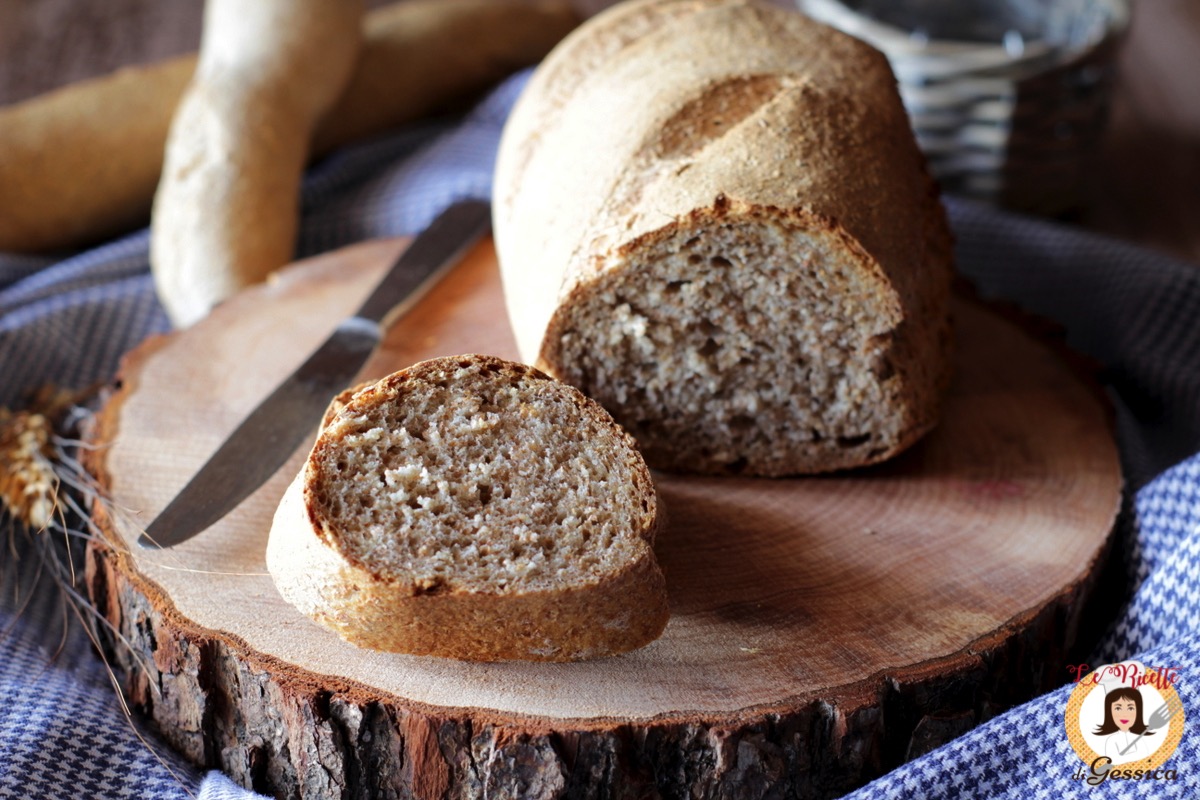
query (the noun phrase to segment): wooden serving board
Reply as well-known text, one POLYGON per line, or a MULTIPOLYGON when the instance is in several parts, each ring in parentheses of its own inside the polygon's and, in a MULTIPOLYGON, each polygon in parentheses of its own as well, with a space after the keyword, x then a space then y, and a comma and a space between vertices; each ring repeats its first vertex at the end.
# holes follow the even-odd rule
MULTIPOLYGON (((302 450, 249 500, 206 533, 171 551, 144 551, 133 544, 140 532, 252 407, 353 309, 404 244, 397 240, 366 244, 295 265, 270 284, 236 297, 194 328, 148 343, 127 358, 119 388, 98 417, 91 463, 108 497, 95 511, 106 542, 90 548, 88 572, 93 601, 118 632, 109 654, 123 666, 130 697, 183 753, 263 792, 303 797, 698 797, 836 795, 964 731, 996 711, 1066 680, 1064 662, 1117 512, 1122 479, 1103 403, 1052 352, 1000 317, 966 301, 956 303, 957 374, 940 427, 911 451, 882 467, 824 477, 783 480, 656 476, 670 521, 657 546, 671 598, 672 620, 659 641, 626 656, 573 664, 473 663, 357 650, 303 616, 280 599, 264 566, 264 549, 274 507, 305 456, 302 450)), ((377 377, 426 357, 473 352, 516 358, 491 245, 485 243, 398 325, 363 377, 377 377)))

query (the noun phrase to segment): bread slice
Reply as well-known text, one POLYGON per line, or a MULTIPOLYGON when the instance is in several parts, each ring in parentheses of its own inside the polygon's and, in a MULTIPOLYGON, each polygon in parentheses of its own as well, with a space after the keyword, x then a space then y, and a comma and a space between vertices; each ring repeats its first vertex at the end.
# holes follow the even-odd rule
POLYGON ((524 358, 600 401, 637 440, 650 466, 662 469, 771 476, 828 471, 881 461, 902 451, 935 425, 949 373, 951 339, 948 306, 952 261, 948 225, 884 57, 870 46, 791 11, 745 0, 652 0, 621 4, 578 28, 542 63, 510 117, 502 139, 496 174, 495 230, 509 313, 524 358))
POLYGON ((651 476, 632 439, 593 400, 533 368, 488 356, 470 355, 424 361, 336 401, 303 468, 277 509, 267 549, 267 565, 283 598, 355 645, 389 651, 487 661, 518 659, 556 661, 592 658, 627 651, 649 643, 662 632, 668 617, 665 583, 652 549, 660 515, 651 476))

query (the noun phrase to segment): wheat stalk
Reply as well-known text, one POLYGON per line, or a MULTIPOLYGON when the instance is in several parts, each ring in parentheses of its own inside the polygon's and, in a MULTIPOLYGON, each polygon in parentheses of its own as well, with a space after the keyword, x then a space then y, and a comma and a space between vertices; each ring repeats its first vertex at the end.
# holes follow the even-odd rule
MULTIPOLYGON (((122 632, 90 604, 79 588, 80 577, 76 562, 85 543, 98 536, 84 507, 91 502, 105 502, 102 492, 73 453, 85 445, 70 435, 87 412, 78 404, 95 393, 91 390, 76 393, 50 387, 35 392, 26 408, 17 411, 0 406, 0 513, 0 528, 6 535, 9 554, 0 571, 0 584, 11 583, 16 593, 14 619, 0 634, 0 639, 10 634, 12 627, 29 606, 42 580, 48 577, 54 584, 61 602, 61 620, 57 646, 51 661, 67 646, 71 618, 77 621, 99 656, 132 733, 190 796, 192 791, 136 726, 119 678, 108 659, 101 637, 102 629, 114 646, 123 646, 139 669, 148 670, 144 658, 122 632), (31 572, 19 555, 23 553, 32 555, 31 572)), ((155 681, 146 682, 156 692, 155 681)))
POLYGON ((13 518, 23 523, 33 530, 42 530, 49 526, 57 508, 58 480, 51 458, 54 429, 51 419, 44 413, 27 410, 15 412, 0 406, 0 499, 13 518))

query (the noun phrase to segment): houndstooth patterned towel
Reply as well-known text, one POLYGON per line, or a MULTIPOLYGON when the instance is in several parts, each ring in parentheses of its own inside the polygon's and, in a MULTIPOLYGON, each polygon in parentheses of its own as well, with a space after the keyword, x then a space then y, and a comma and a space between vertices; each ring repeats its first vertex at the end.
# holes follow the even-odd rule
MULTIPOLYGON (((1102 587, 1124 603, 1092 664, 1130 660, 1177 668, 1176 690, 1187 715, 1182 736, 1170 761, 1175 780, 1107 780, 1095 787, 1074 773, 1082 763, 1064 733, 1064 711, 1075 688, 1065 674, 1063 688, 1014 710, 854 793, 853 798, 1059 797, 1200 797, 1200 443, 1200 267, 1050 223, 1022 218, 948 198, 961 271, 987 296, 1007 299, 1065 326, 1070 344, 1104 366, 1103 379, 1115 406, 1132 511, 1121 531, 1125 585, 1102 587)), ((0 570, 0 797, 253 798, 218 774, 200 775, 125 718, 107 676, 78 625, 61 634, 61 607, 48 590, 23 593, 15 586, 20 569, 0 570), (24 596, 27 606, 17 614, 13 599, 24 596)), ((11 404, 29 387, 48 381, 75 387, 112 375, 120 355, 147 335, 169 327, 149 280, 145 231, 63 259, 0 256, 0 403, 11 404)), ((525 79, 517 75, 458 124, 426 124, 337 154, 314 168, 306 181, 300 255, 309 255, 368 238, 416 233, 455 198, 488 196, 500 128, 525 79)))

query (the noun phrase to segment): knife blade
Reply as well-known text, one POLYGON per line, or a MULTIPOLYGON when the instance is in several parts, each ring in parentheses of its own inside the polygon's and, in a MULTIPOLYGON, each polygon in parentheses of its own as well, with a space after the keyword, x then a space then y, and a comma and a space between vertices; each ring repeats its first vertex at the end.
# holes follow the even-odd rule
POLYGON ((172 547, 193 537, 224 517, 272 476, 315 429, 333 397, 346 388, 382 340, 390 326, 420 300, 490 228, 490 207, 487 202, 470 200, 453 204, 437 217, 397 259, 353 316, 342 321, 328 339, 268 396, 244 420, 139 537, 138 544, 148 548, 172 547))

